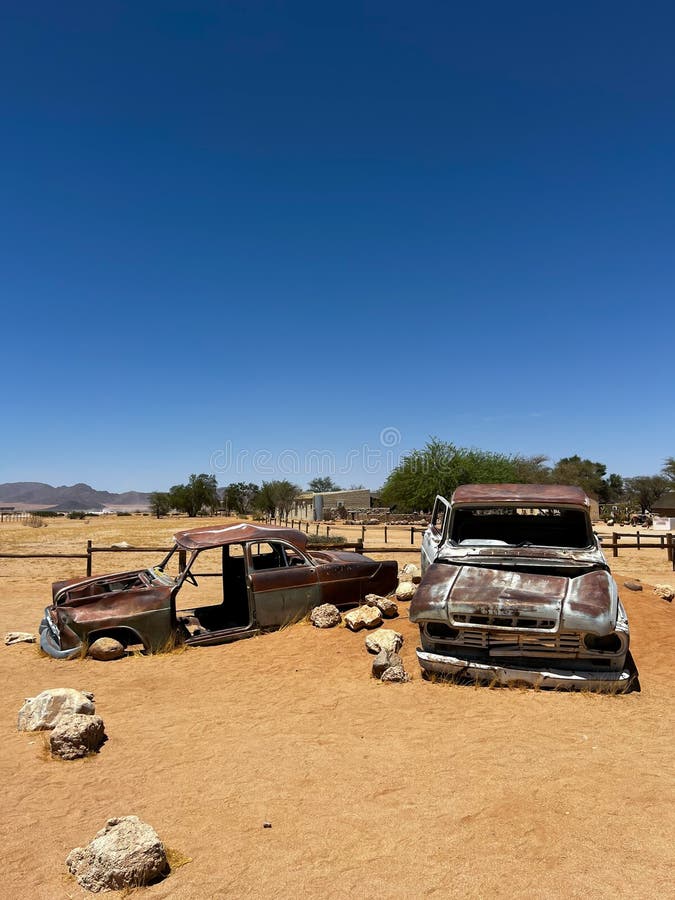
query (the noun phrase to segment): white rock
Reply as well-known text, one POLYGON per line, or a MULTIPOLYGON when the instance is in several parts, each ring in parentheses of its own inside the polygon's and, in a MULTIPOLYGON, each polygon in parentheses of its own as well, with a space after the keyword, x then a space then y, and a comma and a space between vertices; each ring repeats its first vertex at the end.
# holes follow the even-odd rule
POLYGON ((383 650, 392 653, 397 653, 401 647, 404 641, 403 635, 393 629, 381 628, 366 637, 365 642, 367 650, 373 653, 378 653, 383 650))
POLYGON ((312 609, 310 616, 310 620, 313 625, 318 628, 329 628, 338 625, 341 621, 341 615, 337 607, 331 604, 323 604, 312 609))
POLYGON ((667 584, 658 584, 654 586, 654 594, 666 600, 672 601, 673 597, 675 597, 675 589, 671 585, 667 584))
POLYGON ((82 887, 93 892, 118 890, 146 885, 168 873, 168 866, 165 849, 158 835, 152 827, 142 822, 135 815, 108 819, 104 828, 98 832, 89 845, 73 849, 66 859, 66 865, 82 887))
POLYGON ((107 739, 102 718, 96 715, 72 714, 74 715, 61 715, 50 735, 50 746, 52 755, 65 759, 76 759, 98 751, 101 746, 107 739))
POLYGON ((362 628, 375 628, 382 624, 382 615, 377 607, 365 605, 349 611, 344 617, 346 626, 356 632, 362 628))
POLYGON ((114 543, 109 546, 114 549, 126 549, 131 547, 132 545, 126 541, 119 541, 121 542, 114 543))
POLYGON ((381 681, 386 682, 399 682, 401 683, 410 681, 410 676, 405 671, 402 665, 396 665, 385 670, 381 677, 381 681))
POLYGON ((5 634, 4 641, 5 645, 10 645, 23 642, 28 643, 36 643, 36 637, 34 634, 25 632, 16 632, 12 631, 5 634))
POLYGON ((27 731, 49 730, 53 728, 61 715, 70 714, 77 714, 94 715, 95 707, 93 694, 69 688, 46 689, 34 698, 27 698, 18 715, 18 731, 27 731))
POLYGON ((404 565, 399 574, 399 582, 411 582, 418 584, 421 580, 421 570, 416 564, 409 563, 404 565))
POLYGON ((417 589, 415 584, 411 581, 404 581, 398 584, 396 591, 396 596, 397 600, 406 602, 412 600, 417 589))
POLYGON ((397 604, 389 598, 373 594, 368 594, 365 598, 365 604, 371 606, 377 607, 385 618, 394 618, 398 616, 399 612, 397 604))

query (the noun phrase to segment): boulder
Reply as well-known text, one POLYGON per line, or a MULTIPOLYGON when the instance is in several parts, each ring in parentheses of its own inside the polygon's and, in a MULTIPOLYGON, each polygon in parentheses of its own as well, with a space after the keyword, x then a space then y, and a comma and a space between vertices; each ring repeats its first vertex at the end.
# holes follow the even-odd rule
POLYGON ((318 628, 331 628, 341 623, 341 615, 338 609, 334 605, 326 603, 312 609, 310 616, 310 620, 313 625, 318 628))
POLYGON ((73 849, 65 860, 68 869, 82 887, 93 892, 118 890, 146 885, 168 874, 168 864, 164 846, 154 829, 134 816, 126 816, 118 818, 110 818, 104 827, 87 846, 73 849))
POLYGON ((5 645, 10 645, 23 642, 28 643, 36 643, 36 637, 34 634, 25 632, 16 632, 12 631, 5 634, 4 641, 5 645))
POLYGON ((369 652, 378 653, 382 650, 396 654, 403 644, 403 635, 393 629, 381 628, 369 635, 365 639, 366 648, 369 652))
POLYGON ((104 661, 118 659, 125 655, 125 648, 122 643, 113 638, 107 637, 97 638, 88 648, 88 655, 95 660, 104 661))
POLYGON ((398 616, 399 612, 397 604, 392 600, 388 598, 373 594, 368 594, 365 598, 365 604, 371 606, 377 607, 385 618, 394 618, 398 616))
POLYGON ((421 571, 419 567, 413 563, 409 563, 404 565, 399 574, 399 582, 411 582, 418 584, 421 580, 421 571))
POLYGON ((98 751, 102 745, 107 739, 102 718, 97 715, 91 715, 74 714, 60 716, 50 735, 50 746, 52 755, 65 759, 76 759, 98 751))
POLYGON ((637 580, 630 580, 624 582, 624 587, 632 591, 643 591, 643 585, 637 580))
POLYGON ((386 669, 381 677, 381 681, 386 682, 402 683, 410 681, 410 676, 405 671, 404 667, 401 665, 396 665, 386 669))
POLYGON ((396 590, 396 596, 397 600, 406 602, 412 600, 416 591, 416 585, 411 581, 401 581, 396 590))
POLYGON ((397 654, 382 650, 373 658, 372 669, 372 675, 379 679, 386 670, 393 667, 403 665, 401 657, 397 654))
POLYGON ((60 716, 66 714, 76 714, 93 715, 95 711, 94 696, 88 692, 83 692, 69 688, 46 689, 34 698, 27 698, 18 715, 18 731, 52 730, 60 716))
POLYGON ((655 594, 671 603, 675 595, 675 589, 671 585, 665 584, 656 584, 654 587, 654 594, 655 594))
POLYGON ((373 606, 365 605, 352 610, 345 614, 344 618, 346 626, 353 631, 357 631, 363 628, 375 628, 382 624, 382 616, 378 608, 373 606))

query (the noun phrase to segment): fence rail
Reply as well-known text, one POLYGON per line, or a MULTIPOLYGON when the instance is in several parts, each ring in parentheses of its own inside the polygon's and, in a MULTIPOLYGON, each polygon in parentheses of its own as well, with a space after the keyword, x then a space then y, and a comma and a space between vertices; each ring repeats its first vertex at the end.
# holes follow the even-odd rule
MULTIPOLYGON (((631 549, 646 550, 651 549, 666 550, 668 560, 675 572, 675 540, 672 533, 660 534, 646 534, 639 532, 633 533, 625 533, 597 534, 602 541, 603 550, 611 549, 613 557, 619 557, 619 549, 631 549), (628 542, 626 538, 634 538, 635 542, 628 542), (611 542, 605 542, 605 538, 611 538, 611 542)), ((0 559, 86 559, 86 577, 91 577, 93 569, 93 555, 99 553, 117 554, 124 553, 155 553, 167 554, 173 547, 151 547, 153 546, 132 547, 94 546, 92 541, 88 539, 85 552, 81 553, 21 553, 14 552, 0 553, 0 559)), ((414 546, 414 533, 423 533, 424 529, 417 526, 410 526, 411 543, 405 546, 388 544, 386 526, 359 526, 363 529, 385 527, 385 546, 364 546, 365 531, 362 532, 362 537, 353 542, 330 542, 330 533, 331 527, 339 530, 340 526, 330 526, 326 527, 326 541, 312 542, 308 547, 308 551, 329 549, 340 550, 352 550, 359 553, 408 553, 420 550, 419 546, 414 546)), ((180 572, 185 570, 187 563, 187 552, 179 547, 178 556, 178 567, 180 572)), ((403 527, 407 530, 408 526, 392 526, 403 527)))

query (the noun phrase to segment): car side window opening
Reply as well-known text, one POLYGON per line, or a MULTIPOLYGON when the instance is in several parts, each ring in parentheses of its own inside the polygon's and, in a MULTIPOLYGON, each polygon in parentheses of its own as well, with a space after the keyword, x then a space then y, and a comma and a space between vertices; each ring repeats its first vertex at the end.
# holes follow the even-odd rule
POLYGON ((447 510, 447 506, 438 499, 435 504, 432 520, 432 526, 433 530, 440 534, 442 533, 445 522, 445 518, 447 510))
POLYGON ((250 611, 246 576, 244 548, 242 544, 233 544, 201 551, 189 566, 188 574, 193 578, 184 580, 176 599, 177 612, 190 611, 203 631, 213 631, 244 626, 250 623, 250 611))
POLYGON ((278 542, 257 542, 249 545, 251 567, 254 572, 272 569, 284 568, 293 566, 308 565, 307 560, 298 550, 291 545, 278 542))

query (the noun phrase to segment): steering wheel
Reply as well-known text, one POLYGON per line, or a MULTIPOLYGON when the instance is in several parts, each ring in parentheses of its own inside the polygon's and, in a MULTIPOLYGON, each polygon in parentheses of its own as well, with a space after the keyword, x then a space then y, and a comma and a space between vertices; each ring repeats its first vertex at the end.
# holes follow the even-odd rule
POLYGON ((198 587, 198 583, 194 575, 189 571, 184 575, 184 580, 187 581, 193 585, 193 586, 198 587))

